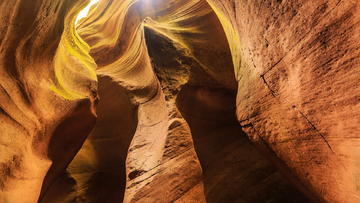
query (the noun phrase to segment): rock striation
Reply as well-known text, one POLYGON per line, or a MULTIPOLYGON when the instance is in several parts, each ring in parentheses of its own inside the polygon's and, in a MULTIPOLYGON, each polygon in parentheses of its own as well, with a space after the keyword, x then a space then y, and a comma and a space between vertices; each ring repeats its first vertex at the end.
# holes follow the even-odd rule
POLYGON ((36 202, 52 183, 66 168, 80 148, 93 127, 96 118, 95 107, 98 100, 97 91, 97 78, 95 73, 96 65, 88 53, 90 48, 77 34, 74 27, 74 21, 78 10, 87 5, 85 1, 2 1, 0 5, 1 14, 0 29, 0 74, 1 99, 0 112, 1 122, 0 129, 0 202, 36 202))
POLYGON ((30 2, 25 0, 4 0, 0 5, 0 202, 69 202, 109 202, 206 202, 210 203, 227 202, 292 202, 338 202, 355 203, 360 201, 359 162, 360 80, 360 42, 360 5, 352 0, 289 1, 277 0, 264 1, 216 0, 102 0, 91 8, 90 14, 75 26, 76 15, 90 2, 85 0, 38 0, 30 2))
POLYGON ((230 42, 238 40, 243 43, 233 43, 232 53, 240 51, 241 55, 236 64, 235 70, 239 84, 237 98, 237 117, 253 144, 267 156, 291 182, 315 202, 359 202, 359 196, 357 159, 359 160, 357 136, 359 132, 357 125, 359 118, 359 95, 358 80, 359 63, 358 24, 360 19, 358 14, 359 4, 354 1, 319 1, 315 2, 303 1, 274 1, 253 3, 233 1, 222 3, 214 1, 209 4, 217 9, 230 42))

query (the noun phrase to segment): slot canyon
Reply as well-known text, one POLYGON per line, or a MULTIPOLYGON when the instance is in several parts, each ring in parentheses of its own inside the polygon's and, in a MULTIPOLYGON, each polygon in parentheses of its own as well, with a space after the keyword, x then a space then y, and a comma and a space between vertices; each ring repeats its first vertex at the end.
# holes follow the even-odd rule
POLYGON ((355 0, 141 0, 102 0, 92 5, 87 16, 75 22, 79 12, 89 4, 90 0, 0 0, 0 203, 248 203, 360 203, 360 3, 355 0))

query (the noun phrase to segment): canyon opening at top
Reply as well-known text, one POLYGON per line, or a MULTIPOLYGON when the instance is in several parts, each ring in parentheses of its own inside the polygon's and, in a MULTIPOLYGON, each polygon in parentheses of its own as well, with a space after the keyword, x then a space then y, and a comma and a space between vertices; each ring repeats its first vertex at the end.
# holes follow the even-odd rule
POLYGON ((0 122, 0 202, 7 202, 214 202, 359 202, 359 124, 360 119, 359 62, 360 5, 354 1, 323 0, 314 2, 303 0, 291 1, 149 0, 102 0, 90 7, 88 16, 77 21, 77 14, 90 2, 86 0, 36 0, 31 2, 24 0, 6 0, 0 3, 0 122))

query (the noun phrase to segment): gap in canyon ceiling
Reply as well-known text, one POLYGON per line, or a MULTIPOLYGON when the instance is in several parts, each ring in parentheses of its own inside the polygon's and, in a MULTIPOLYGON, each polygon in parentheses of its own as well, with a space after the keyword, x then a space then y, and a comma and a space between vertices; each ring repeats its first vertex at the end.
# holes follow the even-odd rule
POLYGON ((360 115, 360 82, 359 78, 360 56, 360 4, 351 0, 292 1, 278 0, 261 1, 217 0, 102 0, 98 2, 85 0, 4 0, 0 5, 0 202, 29 203, 109 203, 120 202, 195 203, 286 203, 337 202, 356 203, 360 201, 360 146, 358 142, 360 115), (85 8, 89 11, 86 17, 81 18, 79 12, 85 8))
MULTIPOLYGON (((169 11, 157 11, 156 17, 160 19, 160 22, 147 17, 139 26, 144 26, 143 34, 139 33, 146 41, 146 49, 150 55, 151 67, 155 74, 165 98, 166 107, 178 111, 177 115, 182 121, 172 122, 166 133, 165 151, 162 160, 173 159, 194 147, 203 171, 202 179, 204 186, 204 191, 207 202, 263 202, 271 200, 273 202, 304 202, 309 201, 290 185, 267 160, 262 157, 247 139, 236 118, 235 113, 237 86, 234 73, 234 67, 228 43, 220 21, 206 1, 190 1, 190 3, 170 6, 169 11), (160 15, 165 12, 165 21, 160 15), (223 190, 231 185, 232 190, 223 190)), ((129 146, 138 127, 137 114, 137 104, 131 101, 127 88, 122 86, 123 82, 127 80, 125 76, 114 78, 105 75, 98 78, 99 85, 98 92, 100 99, 97 109, 98 118, 95 126, 81 149, 67 169, 50 190, 42 202, 54 202, 53 196, 61 196, 61 192, 66 201, 105 202, 116 202, 123 201, 126 182, 126 178, 131 181, 138 179, 149 172, 140 167, 134 170, 128 171, 128 177, 125 168, 125 163, 129 146), (70 192, 65 192, 70 188, 74 189, 70 192), (73 186, 73 180, 77 185, 73 186)), ((150 143, 136 144, 131 150, 143 147, 152 142, 150 138, 150 143)), ((131 76, 134 81, 139 80, 135 70, 131 76)), ((168 182, 177 181, 174 177, 168 175, 168 182)), ((157 117, 159 112, 151 112, 148 116, 157 117)), ((86 22, 86 18, 79 20, 80 28, 82 22, 86 22)), ((157 201, 166 201, 162 195, 157 201)), ((162 131, 159 126, 154 132, 162 131)), ((144 192, 137 192, 148 194, 147 190, 143 188, 144 192)), ((147 182, 146 178, 138 182, 147 182)), ((140 52, 134 48, 133 52, 140 52)), ((100 38, 98 43, 102 43, 100 38)))

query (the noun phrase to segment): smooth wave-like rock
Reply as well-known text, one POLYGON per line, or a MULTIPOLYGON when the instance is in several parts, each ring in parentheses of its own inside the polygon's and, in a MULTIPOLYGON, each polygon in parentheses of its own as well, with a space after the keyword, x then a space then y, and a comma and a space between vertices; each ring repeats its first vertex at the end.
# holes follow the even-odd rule
POLYGON ((293 1, 275 0, 266 1, 174 0, 102 0, 90 9, 90 13, 75 26, 75 17, 90 1, 82 0, 4 0, 0 5, 0 202, 72 202, 210 202, 280 202, 338 202, 355 203, 360 201, 358 124, 360 120, 359 61, 360 6, 356 1, 348 0, 293 1))
POLYGON ((63 172, 82 145, 95 123, 96 116, 95 107, 98 99, 97 92, 97 78, 95 73, 96 65, 88 53, 89 47, 77 34, 74 27, 74 22, 77 12, 86 5, 87 1, 2 1, 0 5, 1 21, 0 20, 1 32, 0 36, 1 100, 0 109, 1 114, 0 159, 0 202, 37 202, 40 195, 42 196, 54 180, 63 172))

